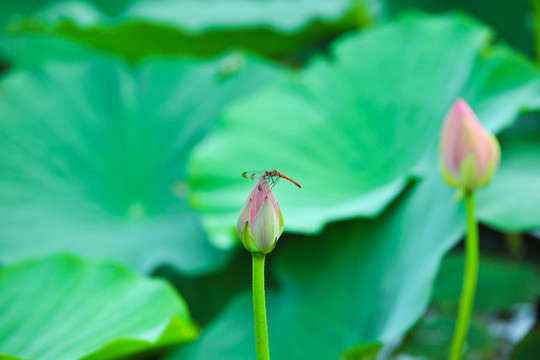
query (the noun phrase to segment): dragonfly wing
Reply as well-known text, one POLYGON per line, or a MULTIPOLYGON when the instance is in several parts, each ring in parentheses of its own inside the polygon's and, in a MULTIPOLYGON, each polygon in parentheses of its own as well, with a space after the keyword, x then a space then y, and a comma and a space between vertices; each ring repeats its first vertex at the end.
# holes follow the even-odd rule
POLYGON ((242 172, 242 177, 247 179, 256 180, 257 180, 266 172, 262 171, 247 171, 243 173, 242 172))

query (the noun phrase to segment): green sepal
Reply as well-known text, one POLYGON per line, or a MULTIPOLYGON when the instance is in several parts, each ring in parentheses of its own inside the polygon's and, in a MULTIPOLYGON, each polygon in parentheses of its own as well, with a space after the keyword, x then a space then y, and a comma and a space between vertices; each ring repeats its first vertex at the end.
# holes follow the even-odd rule
MULTIPOLYGON (((278 238, 279 238, 283 232, 284 226, 284 221, 282 213, 278 204, 279 218, 279 233, 277 237, 278 238)), ((276 241, 277 243, 277 238, 276 241)))
MULTIPOLYGON (((253 254, 260 255, 264 255, 269 253, 273 251, 277 243, 279 236, 276 237, 271 247, 265 251, 262 251, 258 246, 254 239, 247 220, 243 228, 242 233, 241 239, 244 246, 247 251, 253 254)), ((280 212, 280 221, 284 221, 281 215, 281 210, 280 212)), ((282 231, 283 226, 279 227, 282 231)))
POLYGON ((453 175, 446 167, 443 161, 440 161, 440 168, 443 179, 452 187, 454 187, 459 188, 460 186, 458 179, 456 179, 453 175))
POLYGON ((250 252, 251 253, 261 253, 261 250, 256 243, 251 232, 248 221, 246 221, 243 228, 241 236, 241 240, 246 250, 250 252))

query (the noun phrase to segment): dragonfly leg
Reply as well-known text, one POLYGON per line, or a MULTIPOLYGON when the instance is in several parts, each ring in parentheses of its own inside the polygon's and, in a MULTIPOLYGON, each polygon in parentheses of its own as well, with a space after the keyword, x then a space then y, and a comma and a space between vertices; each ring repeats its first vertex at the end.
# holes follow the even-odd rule
POLYGON ((267 182, 270 184, 269 189, 266 195, 271 191, 272 191, 273 187, 276 185, 280 178, 279 177, 267 176, 267 182))

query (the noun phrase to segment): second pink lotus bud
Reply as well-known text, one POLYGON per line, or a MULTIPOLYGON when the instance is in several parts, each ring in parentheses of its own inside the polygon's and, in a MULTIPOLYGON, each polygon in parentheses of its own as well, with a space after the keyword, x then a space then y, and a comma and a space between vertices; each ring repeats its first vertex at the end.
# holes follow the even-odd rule
POLYGON ((446 115, 441 135, 440 146, 442 175, 451 186, 468 191, 487 185, 498 167, 500 159, 500 147, 496 138, 481 125, 476 115, 466 102, 460 98, 454 104, 446 115))

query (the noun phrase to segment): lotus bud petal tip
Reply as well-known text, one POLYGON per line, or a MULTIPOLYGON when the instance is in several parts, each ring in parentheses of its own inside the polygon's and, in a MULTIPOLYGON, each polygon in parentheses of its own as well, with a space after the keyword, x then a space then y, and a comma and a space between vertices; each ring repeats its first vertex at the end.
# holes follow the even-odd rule
POLYGON ((499 164, 500 158, 500 146, 495 136, 485 129, 478 120, 476 115, 464 99, 458 98, 446 115, 442 129, 440 142, 441 168, 444 179, 452 186, 466 191, 470 191, 488 184, 493 176, 499 164))
POLYGON ((264 176, 260 177, 241 210, 238 218, 237 227, 238 234, 244 246, 249 252, 254 253, 266 254, 272 252, 283 230, 283 216, 269 185, 264 176))

